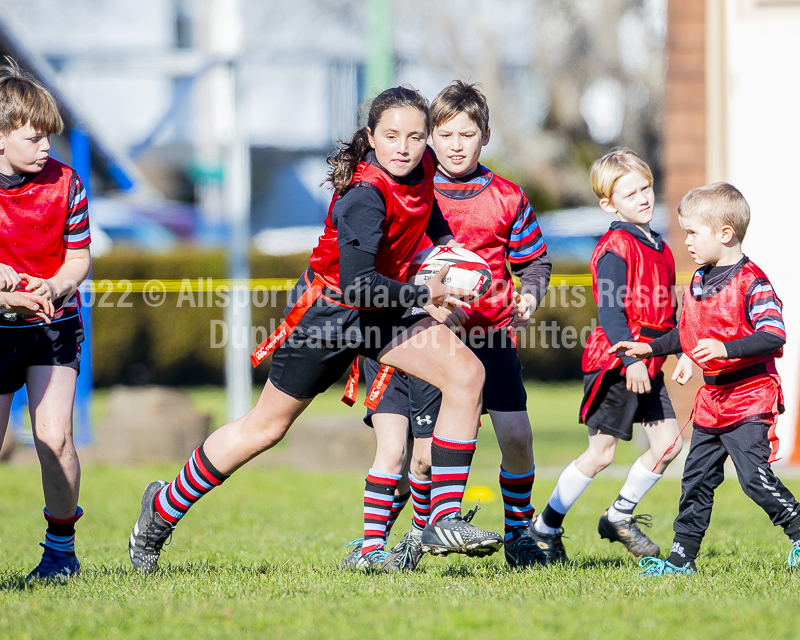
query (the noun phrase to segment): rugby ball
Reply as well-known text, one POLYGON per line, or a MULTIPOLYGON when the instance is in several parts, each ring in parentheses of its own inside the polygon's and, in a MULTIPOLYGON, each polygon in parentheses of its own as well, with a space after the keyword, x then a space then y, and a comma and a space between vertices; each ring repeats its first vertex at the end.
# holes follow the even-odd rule
POLYGON ((424 284, 446 266, 451 267, 443 281, 446 286, 473 292, 479 298, 483 297, 491 287, 492 281, 491 268, 480 256, 473 252, 459 247, 438 246, 418 252, 412 261, 408 272, 410 281, 416 284, 424 284))

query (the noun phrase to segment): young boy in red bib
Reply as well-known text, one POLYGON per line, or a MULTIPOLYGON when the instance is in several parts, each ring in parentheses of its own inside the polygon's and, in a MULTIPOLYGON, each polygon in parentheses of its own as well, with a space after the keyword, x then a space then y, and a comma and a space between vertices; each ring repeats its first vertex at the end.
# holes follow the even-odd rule
POLYGON ((714 492, 724 479, 724 462, 731 457, 744 493, 765 510, 775 526, 781 526, 792 543, 787 563, 794 568, 800 560, 800 504, 770 469, 779 448, 775 430, 778 414, 783 412, 783 397, 774 359, 781 357, 786 338, 782 315, 782 305, 764 272, 743 254, 741 246, 749 224, 750 208, 741 193, 729 183, 719 182, 688 191, 678 207, 680 225, 687 233, 686 244, 694 261, 702 266, 694 275, 689 289, 685 294, 679 326, 651 343, 621 341, 609 350, 626 357, 654 359, 683 350, 703 369, 704 384, 697 393, 693 413, 693 436, 682 479, 682 491, 671 552, 666 561, 647 557, 640 562, 644 576, 696 573, 695 562, 712 513, 714 492))
POLYGON ((50 135, 60 133, 64 127, 56 103, 48 91, 9 60, 10 65, 0 70, 0 275, 0 444, 7 428, 13 395, 26 384, 34 441, 41 466, 47 527, 42 560, 27 579, 66 579, 79 573, 80 565, 75 553, 75 523, 83 513, 78 505, 80 466, 72 438, 72 415, 83 333, 76 288, 89 274, 91 264, 87 195, 75 170, 49 157, 50 135))
MULTIPOLYGON (((625 356, 617 357, 608 353, 609 345, 622 340, 649 340, 666 333, 675 326, 676 304, 674 297, 675 269, 672 253, 660 235, 649 228, 654 206, 653 178, 649 166, 630 149, 616 149, 595 162, 591 171, 592 186, 602 209, 618 218, 598 243, 591 260, 594 299, 598 305, 599 326, 591 334, 583 354, 584 392, 579 421, 589 427, 588 449, 563 471, 545 509, 531 528, 539 544, 553 560, 567 560, 562 540, 562 523, 567 513, 596 475, 612 463, 618 440, 632 440, 633 423, 641 422, 650 447, 632 466, 616 500, 601 516, 597 529, 601 537, 623 544, 636 557, 659 555, 660 550, 640 529, 639 524, 649 524, 650 516, 633 514, 635 507, 662 476, 664 471, 680 450, 680 441, 674 446, 679 430, 661 371, 665 358, 655 358, 647 364, 625 356)), ((691 377, 691 360, 682 357, 672 377, 683 384, 691 377)))

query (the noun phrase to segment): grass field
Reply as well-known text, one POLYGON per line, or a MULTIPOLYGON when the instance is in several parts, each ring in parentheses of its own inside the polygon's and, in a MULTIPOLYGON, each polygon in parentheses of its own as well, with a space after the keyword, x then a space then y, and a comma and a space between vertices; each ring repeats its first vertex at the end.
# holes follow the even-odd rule
MULTIPOLYGON (((600 540, 595 529, 599 513, 615 498, 621 482, 618 477, 595 480, 568 516, 566 545, 572 561, 565 566, 529 572, 508 571, 500 554, 482 561, 425 558, 415 574, 390 576, 343 572, 337 569, 346 542, 358 536, 364 472, 328 473, 272 468, 246 467, 199 503, 181 524, 162 559, 162 572, 146 578, 132 573, 127 557, 126 539, 138 511, 142 488, 153 478, 172 478, 179 465, 128 468, 88 465, 84 468, 81 504, 87 515, 78 525, 78 552, 84 568, 81 577, 67 584, 26 586, 22 577, 37 563, 42 532, 40 477, 37 466, 0 466, 0 541, 0 638, 371 638, 620 638, 797 638, 800 574, 786 571, 787 541, 731 478, 720 488, 712 524, 699 563, 702 573, 691 578, 638 579, 635 564, 620 547, 600 540)), ((550 469, 566 463, 582 450, 586 434, 574 424, 576 386, 531 388, 530 396, 535 433, 538 465, 550 469)), ((680 490, 679 481, 665 479, 645 498, 639 510, 655 516, 652 538, 667 548, 680 490)), ((496 488, 497 451, 489 429, 483 429, 470 485, 496 488)), ((499 530, 503 509, 496 499, 483 505, 475 523, 499 530)), ((541 509, 555 483, 555 473, 542 473, 534 486, 534 502, 541 509)), ((197 400, 218 413, 219 391, 204 390, 197 400)), ((316 406, 317 418, 340 411, 333 395, 316 406)), ((638 455, 635 443, 621 449, 620 459, 629 462, 638 455)), ((394 541, 408 527, 410 507, 395 528, 394 541)), ((800 482, 794 476, 786 484, 800 494, 800 482)))

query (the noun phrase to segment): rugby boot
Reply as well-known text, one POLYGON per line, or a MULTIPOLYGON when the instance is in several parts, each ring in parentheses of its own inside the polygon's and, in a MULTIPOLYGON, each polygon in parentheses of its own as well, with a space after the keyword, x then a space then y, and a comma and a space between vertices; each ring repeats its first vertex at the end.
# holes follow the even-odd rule
POLYGON ((637 574, 641 577, 655 577, 660 578, 666 575, 692 575, 698 573, 694 560, 688 561, 682 566, 677 566, 667 561, 654 557, 644 557, 639 560, 639 565, 643 570, 637 574))
POLYGON ((598 532, 601 538, 607 539, 611 542, 619 542, 633 555, 638 558, 650 556, 655 557, 659 556, 661 552, 660 548, 642 532, 638 525, 651 527, 652 516, 646 515, 639 515, 630 517, 618 522, 610 522, 607 509, 600 518, 598 526, 598 532))
POLYGON ((531 568, 539 566, 545 566, 548 562, 547 554, 539 547, 536 540, 529 534, 529 527, 517 528, 512 534, 512 538, 504 543, 505 558, 508 564, 512 568, 531 568))
POLYGON ((163 481, 155 481, 147 485, 144 492, 140 516, 134 526, 129 539, 129 555, 134 568, 145 573, 152 573, 156 568, 162 548, 170 539, 175 526, 169 523, 158 514, 155 508, 155 499, 160 490, 169 483, 163 481))
POLYGON ((790 568, 797 571, 800 571, 800 546, 796 542, 790 550, 787 559, 787 563, 790 568))
POLYGON ((340 563, 340 568, 347 569, 351 569, 355 567, 361 555, 361 550, 363 542, 363 537, 351 541, 345 547, 353 547, 346 556, 340 563))
POLYGON ((381 571, 384 560, 388 555, 383 546, 381 546, 358 557, 357 561, 353 566, 354 569, 360 569, 369 571, 381 571))
POLYGON ((44 550, 42 557, 37 567, 32 570, 26 577, 27 581, 39 580, 46 581, 64 581, 78 575, 80 571, 80 564, 75 554, 70 554, 55 550, 40 543, 44 550))
POLYGON ((539 516, 535 516, 528 528, 527 535, 534 540, 537 546, 545 555, 547 564, 558 562, 566 562, 568 559, 562 540, 564 529, 560 528, 556 534, 548 534, 542 533, 536 530, 534 524, 536 520, 539 516))
POLYGON ((472 557, 483 557, 491 555, 500 549, 503 544, 503 538, 497 533, 481 530, 470 523, 478 509, 477 506, 463 517, 458 513, 446 516, 435 523, 426 525, 423 531, 421 541, 422 552, 445 556, 451 553, 463 554, 472 557))
POLYGON ((382 570, 386 573, 391 573, 401 571, 413 571, 417 566, 423 555, 422 546, 422 530, 412 527, 393 548, 389 552, 383 563, 382 570))

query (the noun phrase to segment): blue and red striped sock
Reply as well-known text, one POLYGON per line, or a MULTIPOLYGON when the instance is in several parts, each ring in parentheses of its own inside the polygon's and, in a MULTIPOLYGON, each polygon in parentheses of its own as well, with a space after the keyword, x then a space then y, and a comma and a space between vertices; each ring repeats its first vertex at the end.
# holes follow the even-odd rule
POLYGON ((411 489, 413 513, 412 526, 418 530, 422 530, 428 522, 430 515, 431 493, 431 480, 420 480, 411 473, 409 473, 409 481, 411 489))
POLYGON ((162 488, 155 498, 155 508, 159 515, 170 524, 176 524, 184 516, 191 506, 212 489, 222 484, 227 477, 215 469, 207 457, 201 445, 195 450, 182 470, 172 482, 162 488))
POLYGON ((505 471, 501 466, 499 477, 501 492, 503 500, 505 517, 505 541, 510 543, 516 529, 525 528, 530 524, 534 513, 534 509, 531 504, 532 487, 535 477, 535 466, 530 472, 523 474, 512 474, 505 471))
POLYGON ((54 550, 71 555, 75 555, 75 522, 83 516, 83 510, 78 506, 76 513, 73 517, 63 519, 55 518, 44 508, 44 516, 48 524, 45 535, 45 546, 54 550))
POLYGON ((364 533, 361 554, 362 556, 385 545, 387 526, 394 501, 394 493, 401 476, 396 474, 385 473, 371 468, 368 473, 365 483, 363 514, 364 514, 364 533))
POLYGON ((431 511, 429 523, 432 524, 444 517, 453 514, 460 514, 462 501, 477 440, 468 440, 464 441, 442 438, 434 434, 431 449, 431 461, 432 465, 431 474, 431 511))
POLYGON ((400 514, 408 502, 411 496, 410 491, 402 495, 395 495, 390 514, 386 527, 386 533, 385 538, 388 539, 392 528, 400 514))

